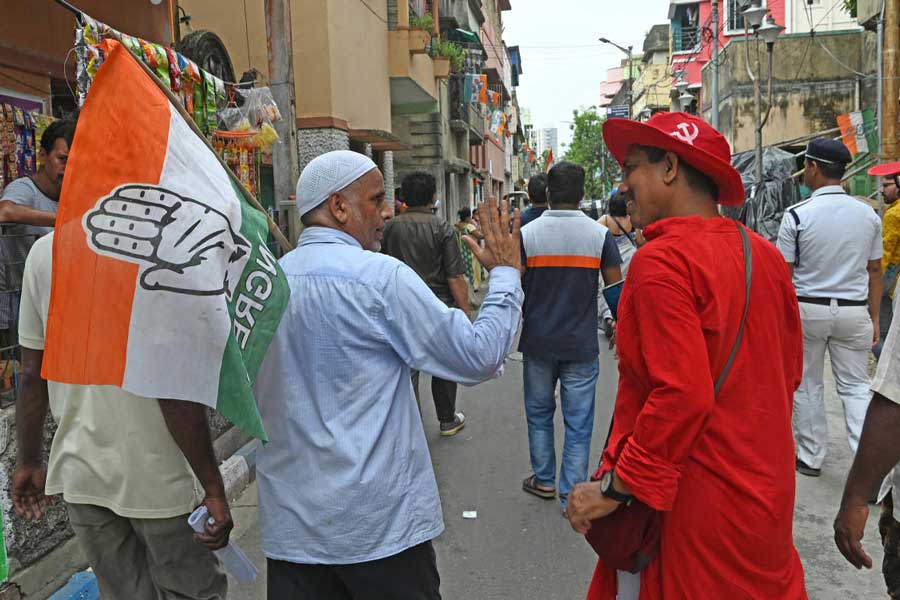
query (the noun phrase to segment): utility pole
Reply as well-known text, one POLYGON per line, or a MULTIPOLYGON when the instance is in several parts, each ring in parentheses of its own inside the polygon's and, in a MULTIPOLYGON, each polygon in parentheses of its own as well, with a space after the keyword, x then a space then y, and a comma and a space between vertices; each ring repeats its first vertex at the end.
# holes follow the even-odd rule
POLYGON ((298 155, 296 111, 294 77, 291 10, 291 0, 265 0, 266 29, 270 86, 272 94, 282 116, 282 120, 274 125, 281 141, 273 146, 273 160, 275 205, 277 209, 286 210, 289 217, 289 229, 288 236, 292 243, 296 243, 301 229, 295 205, 289 198, 295 191, 295 187, 298 176, 298 155))
POLYGON ((712 11, 711 15, 713 36, 712 59, 711 106, 711 124, 714 129, 719 130, 719 62, 718 58, 719 50, 719 33, 718 0, 711 0, 711 7, 712 11))
POLYGON ((628 118, 633 120, 633 104, 634 102, 633 85, 634 78, 633 73, 633 61, 632 54, 633 46, 629 45, 627 48, 628 72, 628 118))
POLYGON ((898 55, 900 48, 900 0, 885 0, 884 23, 884 43, 883 58, 884 62, 883 75, 883 105, 884 111, 882 137, 882 161, 892 161, 897 159, 898 99, 898 55))

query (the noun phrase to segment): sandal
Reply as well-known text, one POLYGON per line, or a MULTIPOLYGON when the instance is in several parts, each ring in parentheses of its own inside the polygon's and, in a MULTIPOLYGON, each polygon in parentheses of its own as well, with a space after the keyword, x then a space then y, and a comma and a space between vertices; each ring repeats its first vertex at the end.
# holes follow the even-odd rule
POLYGON ((523 481, 522 489, 526 492, 546 500, 553 500, 556 496, 556 492, 555 488, 545 488, 537 484, 536 475, 531 475, 523 481))

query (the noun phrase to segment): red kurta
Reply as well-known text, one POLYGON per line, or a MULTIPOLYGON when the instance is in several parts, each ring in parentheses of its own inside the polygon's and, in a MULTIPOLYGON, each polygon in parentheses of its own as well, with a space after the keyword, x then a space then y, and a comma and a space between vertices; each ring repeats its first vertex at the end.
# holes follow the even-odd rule
MULTIPOLYGON (((753 282, 745 333, 731 371, 717 398, 713 392, 714 382, 724 366, 736 336, 743 308, 745 283, 741 240, 732 219, 691 217, 660 220, 642 231, 649 242, 633 258, 618 310, 619 383, 614 428, 603 458, 604 470, 611 466, 636 497, 663 513, 660 552, 642 573, 640 600, 711 599, 806 599, 802 566, 792 540, 792 521, 795 491, 795 458, 791 424, 792 396, 802 376, 802 335, 796 298, 785 261, 774 245, 751 232, 753 282)), ((599 563, 588 596, 589 600, 615 600, 615 572, 599 563)))

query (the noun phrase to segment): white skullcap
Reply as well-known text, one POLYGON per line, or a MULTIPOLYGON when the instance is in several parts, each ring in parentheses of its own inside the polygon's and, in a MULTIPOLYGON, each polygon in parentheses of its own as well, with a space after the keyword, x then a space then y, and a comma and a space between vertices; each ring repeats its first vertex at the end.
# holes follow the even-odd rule
POLYGON ((315 158, 304 168, 297 182, 296 197, 299 215, 301 217, 316 208, 324 202, 333 194, 342 190, 378 166, 368 157, 360 153, 346 150, 339 150, 326 153, 315 158))

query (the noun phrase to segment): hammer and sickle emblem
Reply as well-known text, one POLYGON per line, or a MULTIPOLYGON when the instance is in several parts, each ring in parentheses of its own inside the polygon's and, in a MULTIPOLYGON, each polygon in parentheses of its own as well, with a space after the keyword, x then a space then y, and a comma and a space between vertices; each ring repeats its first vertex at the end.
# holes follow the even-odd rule
POLYGON ((676 138, 693 146, 694 141, 699 135, 699 129, 695 123, 683 122, 677 125, 678 131, 674 131, 670 133, 671 136, 676 138))

